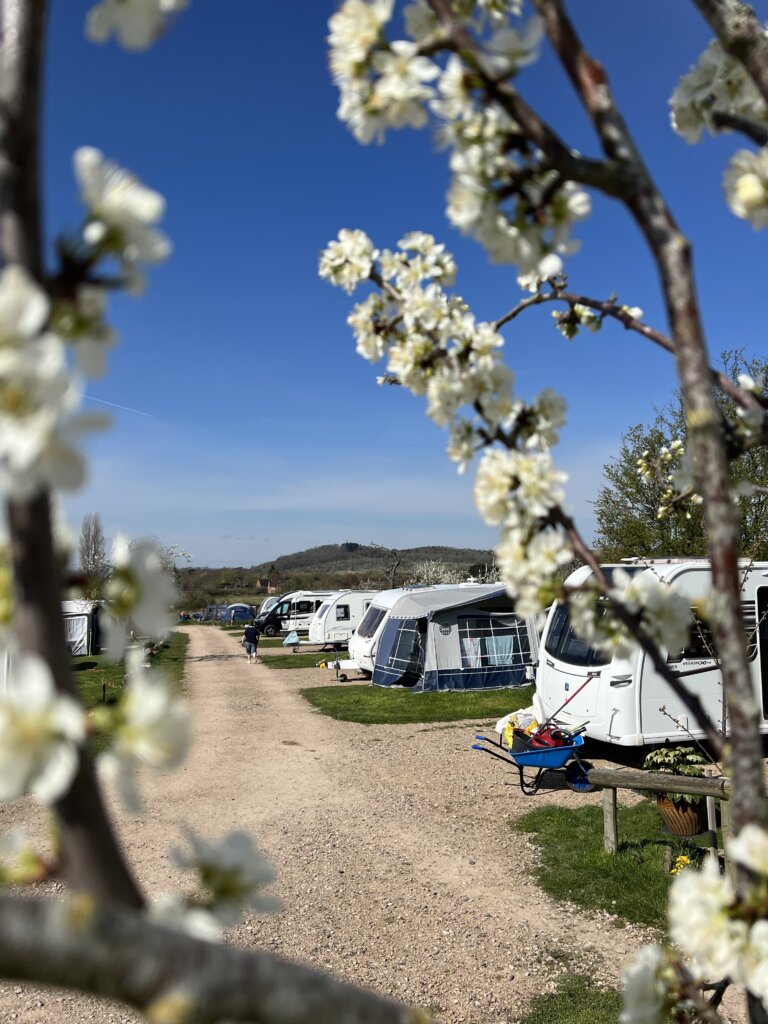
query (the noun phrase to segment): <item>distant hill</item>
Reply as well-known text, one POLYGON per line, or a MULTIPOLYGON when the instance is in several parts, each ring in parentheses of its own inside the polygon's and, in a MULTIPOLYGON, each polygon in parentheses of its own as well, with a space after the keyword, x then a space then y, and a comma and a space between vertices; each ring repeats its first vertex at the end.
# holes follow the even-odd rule
MULTIPOLYGON (((390 549, 351 542, 340 544, 324 545, 276 558, 251 568, 261 576, 276 572, 280 575, 321 568, 329 572, 380 572, 392 557, 390 549)), ((476 563, 483 563, 492 559, 492 552, 488 550, 442 546, 424 546, 396 551, 404 568, 426 560, 440 560, 456 566, 468 567, 476 563)))
POLYGON ((180 568, 179 573, 183 604, 192 607, 235 600, 258 603, 265 593, 264 580, 272 580, 279 592, 298 589, 339 589, 363 585, 385 589, 394 576, 395 586, 409 580, 414 566, 425 561, 440 561, 463 571, 476 573, 494 560, 492 550, 430 545, 393 551, 389 549, 352 542, 345 543, 324 545, 277 557, 273 560, 249 567, 214 568, 210 567, 180 568))

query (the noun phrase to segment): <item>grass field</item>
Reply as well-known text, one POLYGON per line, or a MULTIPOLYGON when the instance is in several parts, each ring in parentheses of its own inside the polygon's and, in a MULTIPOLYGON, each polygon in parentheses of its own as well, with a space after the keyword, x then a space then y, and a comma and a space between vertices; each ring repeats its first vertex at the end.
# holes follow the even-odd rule
MULTIPOLYGON (((316 667, 318 663, 324 660, 322 654, 315 652, 304 654, 272 655, 259 655, 261 662, 267 667, 271 669, 294 669, 316 667)), ((261 652, 262 644, 260 641, 259 648, 259 652, 261 652)))
POLYGON ((694 841, 677 838, 661 832, 661 820, 654 804, 648 799, 631 807, 618 807, 620 846, 617 855, 604 852, 602 807, 595 805, 573 809, 551 806, 534 810, 512 824, 514 829, 531 834, 541 853, 535 878, 543 890, 556 899, 566 900, 587 908, 604 910, 618 915, 627 921, 665 929, 668 890, 672 877, 664 865, 665 847, 671 846, 673 863, 676 856, 684 854, 695 860, 701 855, 701 847, 694 841))
POLYGON ((353 684, 301 689, 302 696, 322 713, 338 720, 367 724, 398 724, 444 722, 498 718, 512 711, 528 706, 532 699, 532 687, 499 690, 414 693, 404 690, 353 684))

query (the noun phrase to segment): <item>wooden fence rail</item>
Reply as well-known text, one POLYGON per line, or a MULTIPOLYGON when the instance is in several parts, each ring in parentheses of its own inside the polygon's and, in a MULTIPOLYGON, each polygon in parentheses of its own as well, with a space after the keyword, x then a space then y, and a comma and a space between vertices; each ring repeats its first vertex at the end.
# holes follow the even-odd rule
POLYGON ((604 849, 615 854, 619 846, 617 808, 617 789, 630 789, 664 793, 677 793, 705 797, 707 809, 707 824, 710 848, 717 854, 716 800, 721 802, 721 826, 724 838, 731 833, 727 803, 733 790, 730 780, 724 777, 710 777, 700 778, 637 770, 590 768, 587 774, 590 783, 603 788, 604 849))

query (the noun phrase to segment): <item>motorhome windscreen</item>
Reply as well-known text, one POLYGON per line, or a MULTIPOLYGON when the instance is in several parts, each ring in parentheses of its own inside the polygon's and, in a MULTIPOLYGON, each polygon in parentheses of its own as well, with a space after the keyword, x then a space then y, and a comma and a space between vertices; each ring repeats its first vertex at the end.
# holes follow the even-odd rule
POLYGON ((556 608, 544 641, 544 648, 547 653, 565 663, 576 666, 596 666, 608 664, 611 660, 609 655, 589 645, 587 641, 578 635, 571 624, 567 605, 561 604, 556 608))
POLYGON ((462 669, 493 667, 524 667, 530 663, 530 646, 526 623, 515 616, 502 617, 480 616, 466 616, 459 618, 458 628, 462 663, 462 669))
POLYGON ((369 638, 373 636, 387 613, 388 609, 381 608, 371 604, 367 611, 357 630, 357 636, 364 638, 369 638))

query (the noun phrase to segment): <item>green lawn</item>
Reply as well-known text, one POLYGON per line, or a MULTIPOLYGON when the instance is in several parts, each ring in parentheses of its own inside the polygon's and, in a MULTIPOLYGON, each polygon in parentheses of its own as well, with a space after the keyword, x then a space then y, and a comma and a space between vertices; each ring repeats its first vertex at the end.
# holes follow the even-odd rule
MULTIPOLYGON (((125 672, 123 663, 113 664, 102 655, 72 658, 72 669, 83 706, 89 708, 100 702, 106 697, 107 701, 117 699, 125 672)), ((170 633, 168 640, 152 659, 152 665, 162 668, 164 672, 176 685, 180 686, 188 642, 188 637, 182 633, 170 633)))
POLYGON ((627 921, 665 929, 668 890, 672 877, 664 866, 665 846, 672 846, 672 862, 678 854, 685 854, 695 859, 701 855, 701 847, 694 841, 677 838, 661 832, 661 819, 653 802, 646 800, 633 806, 618 808, 620 846, 617 855, 604 852, 602 807, 595 805, 573 809, 551 806, 534 810, 513 823, 513 828, 532 835, 541 852, 535 878, 542 889, 556 899, 566 900, 587 908, 604 910, 618 915, 627 921))
MULTIPOLYGON (((304 654, 272 655, 260 655, 261 662, 267 667, 271 669, 295 669, 302 668, 317 667, 320 662, 324 660, 321 654, 316 652, 304 654)), ((261 643, 258 648, 261 649, 261 643)))
POLYGON ((494 719, 531 704, 533 687, 480 691, 450 691, 421 693, 367 685, 354 684, 301 689, 302 696, 322 713, 339 720, 367 724, 402 724, 494 719))
POLYGON ((622 999, 620 993, 612 989, 602 990, 593 985, 590 978, 579 974, 567 974, 558 979, 555 992, 540 995, 534 1001, 531 1011, 520 1019, 520 1024, 616 1024, 622 1009, 622 999))
MULTIPOLYGON (((124 663, 113 664, 102 655, 72 658, 72 670, 82 704, 87 709, 96 707, 103 702, 112 703, 117 701, 122 690, 122 683, 125 673, 124 663)), ((162 669, 165 675, 180 689, 189 637, 184 634, 173 632, 152 659, 152 665, 162 669)), ((90 743, 93 754, 99 753, 107 744, 106 738, 97 734, 92 737, 90 743)))

